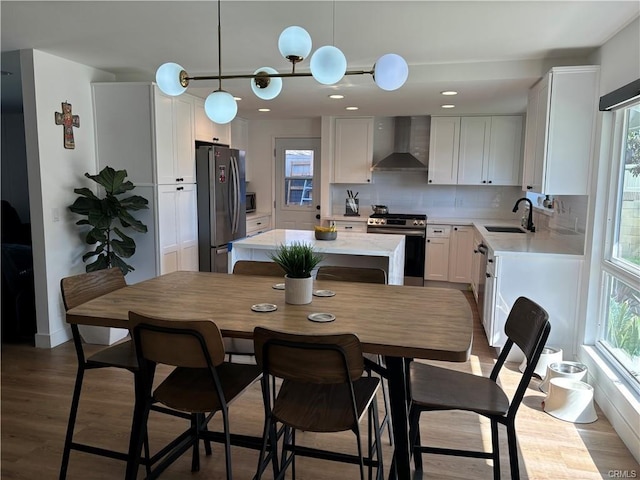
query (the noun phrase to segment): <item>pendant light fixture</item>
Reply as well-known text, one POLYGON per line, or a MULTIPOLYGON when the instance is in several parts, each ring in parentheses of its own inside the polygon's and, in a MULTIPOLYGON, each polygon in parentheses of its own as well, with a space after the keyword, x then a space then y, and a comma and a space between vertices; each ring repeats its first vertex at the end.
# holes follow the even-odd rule
MULTIPOLYGON (((156 82, 161 91, 170 96, 178 96, 186 91, 191 81, 206 80, 218 80, 218 88, 205 99, 205 112, 212 121, 219 124, 224 124, 233 120, 237 113, 237 103, 233 96, 222 89, 222 80, 245 78, 250 79, 252 90, 256 96, 264 100, 270 100, 277 97, 282 89, 283 78, 304 77, 313 76, 320 84, 329 85, 337 83, 346 75, 372 75, 375 82, 382 90, 391 91, 400 88, 408 79, 408 65, 401 56, 391 53, 381 56, 376 62, 371 70, 347 70, 347 61, 342 51, 333 45, 326 45, 319 48, 313 53, 310 63, 310 72, 296 72, 296 65, 309 56, 312 48, 312 40, 307 31, 299 26, 291 26, 282 31, 278 40, 278 47, 282 56, 292 64, 292 73, 280 73, 272 67, 260 67, 251 74, 222 75, 221 44, 221 23, 220 8, 221 0, 217 1, 218 18, 218 75, 189 76, 182 66, 172 62, 161 65, 156 72, 156 82)), ((334 4, 334 36, 333 43, 335 43, 335 1, 334 4)))

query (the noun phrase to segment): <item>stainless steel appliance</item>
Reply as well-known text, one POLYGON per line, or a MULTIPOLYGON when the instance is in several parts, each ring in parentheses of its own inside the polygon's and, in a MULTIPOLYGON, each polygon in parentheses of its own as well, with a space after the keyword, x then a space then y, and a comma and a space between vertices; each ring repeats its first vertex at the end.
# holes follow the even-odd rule
POLYGON ((246 237, 246 207, 245 164, 244 151, 198 142, 196 146, 196 170, 198 221, 199 259, 199 270, 224 273, 228 272, 227 259, 229 241, 246 237))
POLYGON ((246 200, 246 210, 245 208, 246 213, 251 213, 256 212, 257 208, 256 199, 256 193, 254 192, 246 192, 245 198, 246 200))
POLYGON ((398 234, 405 235, 405 252, 404 281, 405 285, 424 285, 425 261, 425 249, 427 218, 426 214, 404 214, 382 213, 375 213, 370 215, 367 221, 367 233, 390 234, 398 234))

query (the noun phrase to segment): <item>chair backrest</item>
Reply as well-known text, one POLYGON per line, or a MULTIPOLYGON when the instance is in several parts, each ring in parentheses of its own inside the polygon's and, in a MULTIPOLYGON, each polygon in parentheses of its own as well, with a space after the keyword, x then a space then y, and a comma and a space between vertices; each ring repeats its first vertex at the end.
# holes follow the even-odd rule
POLYGON ((315 335, 305 335, 280 332, 257 326, 254 330, 254 345, 257 363, 263 368, 264 373, 288 380, 310 383, 321 384, 345 383, 359 379, 363 375, 364 364, 361 345, 357 336, 353 334, 315 335))
POLYGON ((322 266, 318 268, 316 279, 319 280, 326 280, 341 281, 366 283, 387 284, 387 276, 385 270, 378 268, 352 267, 344 266, 322 266))
POLYGON ((219 365, 224 361, 225 353, 221 334, 216 324, 211 320, 173 320, 154 317, 134 312, 129 312, 129 318, 139 358, 157 363, 174 366, 193 368, 205 368, 219 365))
POLYGON ((284 277, 285 272, 280 265, 274 262, 243 260, 238 260, 234 265, 233 270, 233 274, 248 275, 270 276, 277 277, 284 277))
POLYGON ((518 297, 511 309, 505 324, 505 332, 508 338, 489 377, 496 380, 502 367, 505 362, 510 351, 514 344, 520 348, 527 358, 527 365, 510 403, 509 415, 514 416, 516 412, 533 375, 535 368, 550 332, 549 316, 544 308, 526 297, 518 297))
POLYGON ((65 310, 68 310, 98 297, 127 286, 123 273, 119 268, 110 268, 63 278, 60 284, 65 310))

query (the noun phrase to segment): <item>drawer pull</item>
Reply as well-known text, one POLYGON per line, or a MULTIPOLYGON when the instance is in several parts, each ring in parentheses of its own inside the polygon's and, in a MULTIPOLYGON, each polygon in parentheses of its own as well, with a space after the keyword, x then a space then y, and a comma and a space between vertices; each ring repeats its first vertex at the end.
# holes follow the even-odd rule
POLYGON ((257 222, 256 225, 262 225, 262 222, 257 222))
POLYGON ((348 229, 353 229, 353 226, 346 226, 343 228, 348 229))
POLYGON ((434 230, 434 233, 443 233, 443 230, 434 230))

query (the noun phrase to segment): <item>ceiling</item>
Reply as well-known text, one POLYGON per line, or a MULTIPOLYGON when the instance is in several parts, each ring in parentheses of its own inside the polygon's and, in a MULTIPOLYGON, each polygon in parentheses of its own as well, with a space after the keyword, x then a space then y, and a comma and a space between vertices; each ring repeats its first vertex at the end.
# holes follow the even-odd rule
MULTIPOLYGON (((525 111, 527 89, 552 66, 586 63, 590 54, 639 15, 640 4, 637 0, 619 1, 391 1, 256 1, 226 0, 221 3, 222 74, 251 74, 259 67, 270 66, 283 73, 290 71, 290 64, 280 56, 277 46, 279 33, 289 25, 301 25, 311 34, 314 49, 330 43, 340 48, 347 58, 349 70, 370 70, 378 57, 388 52, 402 55, 409 64, 409 77, 404 87, 391 93, 378 89, 370 75, 347 76, 335 86, 324 86, 309 78, 284 79, 282 94, 271 102, 258 99, 251 92, 248 79, 223 80, 223 89, 241 98, 238 115, 247 118, 289 118, 328 115, 346 115, 345 106, 358 105, 357 115, 395 116, 399 115, 513 113, 525 111), (452 89, 460 94, 446 99, 439 92, 452 89), (343 93, 344 100, 329 100, 330 93, 343 93), (453 110, 442 110, 443 102, 457 105, 453 110), (272 108, 270 113, 258 113, 260 107, 272 108)), ((1 52, 32 48, 118 74, 118 80, 153 81, 156 67, 169 60, 180 64, 192 75, 217 75, 217 4, 213 1, 74 1, 70 2, 1 1, 1 52)), ((19 87, 19 75, 2 76, 2 106, 8 108, 19 87)), ((192 82, 188 92, 204 98, 217 87, 217 81, 192 82)), ((18 55, 3 55, 2 70, 17 72, 20 68, 10 60, 18 55)), ((309 72, 308 60, 296 66, 298 72, 309 72)))

